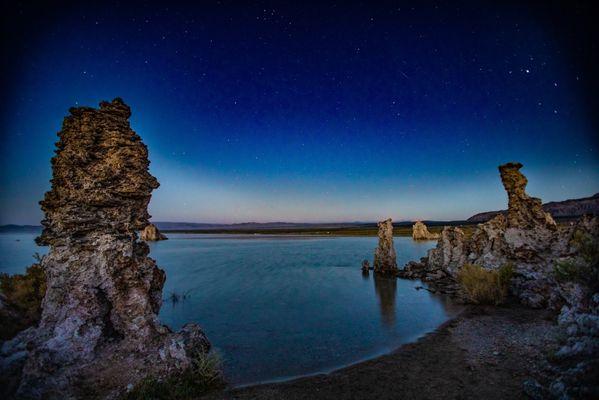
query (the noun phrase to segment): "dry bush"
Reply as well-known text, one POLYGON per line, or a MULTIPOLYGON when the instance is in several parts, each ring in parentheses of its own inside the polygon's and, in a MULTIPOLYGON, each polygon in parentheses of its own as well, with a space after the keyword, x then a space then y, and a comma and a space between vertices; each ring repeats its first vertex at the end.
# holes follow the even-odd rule
POLYGON ((5 306, 0 313, 0 339, 6 339, 10 338, 23 329, 36 324, 41 316, 41 304, 46 291, 46 279, 45 274, 41 266, 36 263, 29 267, 24 274, 9 275, 4 273, 0 273, 0 292, 2 296, 2 301, 5 306))
POLYGON ((513 268, 511 264, 507 264, 497 269, 489 270, 477 265, 469 264, 465 264, 458 272, 458 281, 470 301, 476 304, 492 304, 497 305, 503 303, 508 291, 510 281, 513 274, 513 268))

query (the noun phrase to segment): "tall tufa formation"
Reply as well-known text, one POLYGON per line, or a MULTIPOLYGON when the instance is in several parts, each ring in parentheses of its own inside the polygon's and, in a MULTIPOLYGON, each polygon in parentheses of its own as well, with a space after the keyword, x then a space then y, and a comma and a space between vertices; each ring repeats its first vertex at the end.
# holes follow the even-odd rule
POLYGON ((518 170, 524 166, 520 163, 509 163, 499 166, 499 170, 502 182, 508 196, 507 227, 512 227, 521 229, 542 226, 552 229, 556 229, 556 224, 551 215, 543 210, 541 199, 528 196, 525 189, 528 182, 526 177, 518 170))
POLYGON ((541 208, 541 199, 529 197, 525 191, 527 179, 519 170, 523 166, 518 163, 507 163, 499 167, 500 176, 508 197, 508 210, 477 226, 470 238, 457 227, 445 227, 436 247, 418 262, 411 261, 397 274, 401 277, 427 281, 434 290, 458 296, 462 295, 462 289, 455 279, 459 271, 466 263, 475 264, 490 270, 509 264, 514 273, 510 283, 510 292, 526 305, 538 308, 544 307, 560 311, 557 321, 562 330, 564 339, 560 348, 553 354, 558 363, 552 363, 551 373, 553 382, 548 389, 555 398, 585 398, 598 391, 596 375, 599 350, 599 282, 597 275, 599 268, 599 218, 586 216, 573 223, 557 225, 551 216, 541 208))
POLYGON ((45 214, 42 233, 37 242, 50 246, 50 250, 40 263, 46 272, 48 288, 43 303, 43 310, 39 326, 25 331, 2 348, 3 367, 21 372, 17 396, 36 398, 113 397, 146 376, 163 377, 183 370, 191 365, 191 355, 209 351, 210 344, 198 326, 189 323, 176 335, 159 323, 157 316, 160 308, 165 274, 148 255, 149 249, 145 243, 137 241, 137 231, 148 225, 147 206, 153 190, 160 185, 148 171, 148 149, 129 125, 130 109, 119 97, 111 102, 101 102, 99 109, 84 107, 70 109, 70 114, 64 120, 52 166, 52 187, 40 203, 45 214))
POLYGON ((412 231, 412 236, 414 240, 435 240, 439 239, 440 235, 438 234, 429 232, 427 227, 424 223, 420 221, 416 221, 412 228, 413 232, 412 231))
POLYGON ((467 237, 459 228, 445 227, 435 248, 430 250, 422 263, 410 263, 400 272, 401 276, 412 278, 422 278, 430 281, 441 280, 447 277, 455 277, 459 269, 466 263, 476 264, 492 270, 506 264, 511 264, 516 272, 511 287, 522 302, 534 307, 553 306, 557 308, 565 293, 558 293, 553 271, 557 260, 562 257, 570 257, 573 253, 571 243, 574 233, 581 230, 595 237, 594 228, 597 224, 597 219, 590 221, 583 219, 575 225, 558 227, 552 217, 542 209, 540 199, 529 197, 525 190, 528 179, 519 171, 523 164, 517 163, 507 163, 499 167, 500 176, 508 198, 508 209, 506 214, 499 214, 487 222, 478 225, 471 237, 467 237))
POLYGON ((396 255, 393 243, 393 228, 392 221, 390 218, 386 220, 378 223, 378 246, 375 251, 373 267, 375 272, 383 274, 393 274, 397 273, 396 255))

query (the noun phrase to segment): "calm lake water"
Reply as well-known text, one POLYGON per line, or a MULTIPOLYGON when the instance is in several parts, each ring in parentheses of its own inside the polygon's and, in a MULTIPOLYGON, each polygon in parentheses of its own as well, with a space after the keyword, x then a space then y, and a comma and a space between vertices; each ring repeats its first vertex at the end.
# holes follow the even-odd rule
MULTIPOLYGON (((457 309, 426 290, 415 290, 421 283, 417 281, 374 278, 372 273, 365 278, 360 271, 361 260, 368 259, 372 265, 373 253, 377 243, 375 237, 287 237, 169 234, 169 240, 150 244, 152 256, 168 274, 164 290, 165 301, 160 312, 161 321, 176 330, 188 322, 198 322, 223 358, 227 379, 234 384, 247 384, 327 371, 385 353, 432 330, 456 313, 457 309), (172 292, 189 294, 187 298, 176 303, 168 300, 172 292)), ((6 234, 0 234, 0 272, 19 273, 33 262, 32 254, 47 252, 33 243, 34 234, 6 234)), ((424 254, 435 242, 416 243, 410 238, 395 238, 399 266, 424 254)))

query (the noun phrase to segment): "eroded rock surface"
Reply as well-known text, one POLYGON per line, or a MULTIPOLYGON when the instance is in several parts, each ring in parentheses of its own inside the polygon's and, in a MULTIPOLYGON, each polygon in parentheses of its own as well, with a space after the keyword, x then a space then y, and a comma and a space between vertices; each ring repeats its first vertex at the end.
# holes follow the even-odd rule
POLYGON ((2 346, 2 372, 21 373, 16 396, 31 398, 48 398, 113 397, 146 376, 162 377, 188 368, 193 353, 208 351, 210 344, 199 327, 191 324, 178 333, 171 333, 167 327, 160 324, 157 317, 161 304, 165 274, 148 255, 149 249, 145 243, 137 241, 137 231, 149 225, 147 207, 153 189, 158 188, 158 182, 148 171, 148 151, 141 139, 129 126, 130 108, 119 98, 109 102, 101 102, 99 109, 85 107, 71 108, 58 135, 56 155, 52 160, 52 187, 40 203, 44 212, 43 231, 37 242, 50 246, 50 250, 41 263, 47 275, 47 287, 41 319, 37 328, 30 328, 2 346))
POLYGON ((390 218, 386 220, 378 223, 378 246, 375 251, 373 266, 375 272, 383 274, 396 274, 397 272, 396 254, 393 242, 393 228, 392 221, 390 218))
POLYGON ((158 230, 158 229, 154 224, 150 224, 145 227, 141 233, 141 240, 146 241, 154 241, 167 240, 168 238, 158 230))
POLYGON ((412 236, 414 240, 434 240, 439 239, 440 235, 438 234, 429 232, 426 225, 420 221, 416 221, 416 222, 413 226, 413 231, 412 236))
MULTIPOLYGON (((456 227, 445 227, 435 248, 429 251, 425 263, 426 267, 418 269, 420 277, 432 279, 438 274, 440 280, 446 275, 455 279, 458 270, 466 263, 476 264, 488 268, 497 268, 508 263, 514 266, 516 275, 513 281, 513 291, 523 303, 535 307, 544 307, 556 301, 551 275, 555 260, 570 253, 568 243, 575 229, 574 226, 559 228, 551 216, 541 208, 541 200, 528 196, 525 190, 528 179, 519 171, 522 165, 518 163, 508 163, 499 167, 500 176, 508 197, 508 210, 506 215, 500 214, 489 221, 478 225, 471 237, 467 238, 462 230, 456 227)), ((409 265, 401 275, 406 276, 415 275, 414 266, 409 265)))

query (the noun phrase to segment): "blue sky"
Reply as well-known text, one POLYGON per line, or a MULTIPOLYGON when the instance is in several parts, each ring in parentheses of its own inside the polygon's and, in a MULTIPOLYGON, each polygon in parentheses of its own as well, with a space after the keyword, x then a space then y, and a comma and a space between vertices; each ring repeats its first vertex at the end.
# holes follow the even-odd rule
POLYGON ((477 212, 503 208, 507 201, 496 167, 507 161, 522 161, 529 183, 528 192, 547 201, 586 196, 599 192, 599 163, 596 128, 586 95, 591 84, 590 69, 576 59, 586 48, 566 46, 532 9, 503 4, 477 9, 476 3, 459 2, 449 5, 380 3, 375 7, 360 3, 293 5, 281 3, 203 3, 199 5, 122 5, 107 3, 99 7, 79 3, 43 19, 31 9, 15 9, 15 24, 23 25, 23 34, 11 45, 15 55, 7 71, 9 84, 2 116, 0 223, 38 223, 42 216, 37 203, 49 187, 50 162, 57 133, 70 106, 97 106, 98 101, 121 97, 132 107, 131 125, 149 147, 152 172, 162 185, 155 191, 149 208, 154 220, 202 222, 291 221, 371 221, 389 216, 395 219, 464 219, 477 212))

